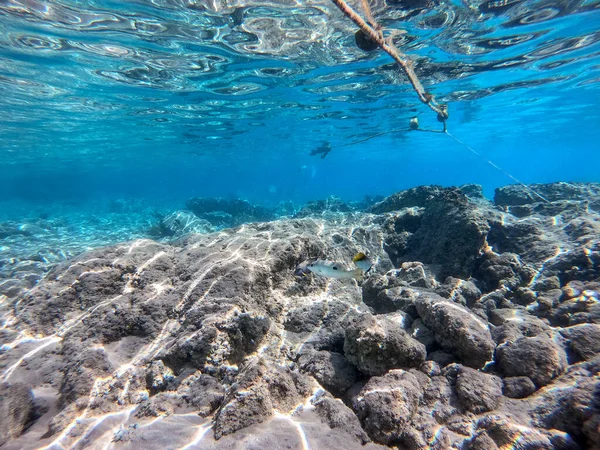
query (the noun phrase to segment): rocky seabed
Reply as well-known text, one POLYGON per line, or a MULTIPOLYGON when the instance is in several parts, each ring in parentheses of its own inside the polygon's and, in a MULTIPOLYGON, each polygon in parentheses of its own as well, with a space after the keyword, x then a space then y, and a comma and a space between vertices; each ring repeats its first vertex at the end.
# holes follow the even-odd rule
POLYGON ((0 445, 6 449, 110 449, 377 449, 600 449, 600 184, 557 183, 531 186, 549 201, 544 202, 519 185, 499 188, 493 203, 484 199, 477 187, 449 188, 425 186, 399 192, 362 211, 322 211, 314 215, 252 223, 204 234, 188 234, 167 243, 144 239, 92 250, 49 269, 34 286, 14 287, 0 295, 1 330, 0 445), (293 275, 298 264, 317 257, 349 263, 358 251, 367 252, 376 265, 364 282, 293 275))

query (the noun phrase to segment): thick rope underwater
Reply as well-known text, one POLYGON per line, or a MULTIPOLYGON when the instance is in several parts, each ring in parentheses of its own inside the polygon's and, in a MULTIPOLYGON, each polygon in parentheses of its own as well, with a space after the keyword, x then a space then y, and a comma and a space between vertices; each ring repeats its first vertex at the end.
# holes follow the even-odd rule
MULTIPOLYGON (((426 93, 414 70, 413 63, 406 55, 402 53, 395 47, 390 38, 386 41, 381 31, 377 31, 366 22, 343 0, 331 0, 342 12, 356 24, 368 38, 374 42, 397 62, 410 81, 421 102, 425 103, 441 117, 447 117, 447 109, 440 105, 434 103, 432 95, 426 93)), ((362 2, 366 14, 370 21, 375 22, 370 11, 367 1, 362 2)), ((373 25, 379 28, 376 23, 373 25)))

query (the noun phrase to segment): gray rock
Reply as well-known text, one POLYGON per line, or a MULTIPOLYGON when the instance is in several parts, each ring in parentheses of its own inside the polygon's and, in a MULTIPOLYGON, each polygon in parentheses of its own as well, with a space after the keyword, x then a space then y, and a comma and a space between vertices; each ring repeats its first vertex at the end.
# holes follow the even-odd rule
POLYGON ((350 435, 354 437, 363 445, 371 441, 363 429, 357 416, 339 399, 333 399, 327 396, 322 396, 313 402, 317 414, 333 429, 343 429, 350 435))
POLYGON ((567 365, 567 358, 564 350, 545 334, 532 337, 522 337, 513 342, 507 342, 497 348, 496 355, 496 359, 499 367, 505 376, 528 376, 538 387, 547 385, 553 379, 562 373, 565 369, 567 365))
POLYGON ((495 341, 499 344, 509 341, 514 341, 521 337, 531 337, 536 336, 545 332, 551 332, 551 328, 546 321, 530 315, 522 310, 506 309, 495 310, 490 316, 490 322, 497 325, 493 330, 492 335, 495 341))
POLYGON ((410 207, 425 207, 444 191, 446 191, 444 187, 432 185, 434 186, 420 186, 398 192, 386 198, 380 202, 369 208, 368 212, 376 214, 380 214, 388 212, 397 211, 410 207))
POLYGON ((341 397, 345 391, 355 384, 358 377, 358 371, 344 356, 336 352, 322 351, 309 351, 298 358, 298 367, 303 372, 311 375, 327 390, 337 397, 341 397))
POLYGON ((215 417, 214 430, 216 440, 217 439, 253 424, 262 422, 273 414, 273 405, 267 387, 263 385, 252 386, 244 391, 236 393, 217 413, 215 417))
POLYGON ((518 440, 520 448, 532 448, 542 450, 554 450, 558 448, 569 450, 578 450, 578 445, 562 433, 551 430, 547 431, 529 426, 525 426, 515 423, 511 417, 495 414, 482 417, 477 423, 478 429, 485 430, 485 433, 493 440, 497 447, 501 448, 513 446, 515 442, 515 436, 518 436, 518 440), (560 443, 560 447, 555 445, 560 443))
POLYGON ((475 184, 466 184, 460 186, 459 189, 466 195, 471 199, 480 200, 485 200, 485 197, 483 193, 483 189, 481 185, 475 184))
POLYGON ((524 376, 519 376, 517 377, 510 377, 504 378, 503 383, 503 394, 507 397, 519 399, 528 397, 536 391, 536 387, 532 380, 528 377, 524 376))
POLYGON ((560 330, 561 335, 568 339, 569 348, 573 353, 575 355, 576 361, 588 360, 600 353, 600 324, 581 324, 560 330))
POLYGON ((406 252, 401 258, 406 261, 420 261, 424 263, 441 265, 443 275, 466 277, 472 272, 477 258, 484 245, 486 236, 489 230, 488 222, 483 214, 460 191, 449 189, 441 193, 426 207, 421 220, 421 225, 408 240, 406 252))
POLYGON ((463 364, 475 368, 481 368, 487 362, 492 360, 495 346, 486 323, 466 309, 454 303, 449 302, 434 294, 423 293, 415 301, 416 308, 423 321, 434 333, 435 338, 440 347, 456 356, 463 364))
POLYGON ((34 397, 29 387, 22 383, 17 382, 12 384, 6 383, 0 383, 0 446, 5 441, 12 438, 18 438, 30 423, 34 409, 34 397))
POLYGON ((289 369, 274 365, 268 365, 257 359, 252 359, 242 371, 237 383, 231 389, 215 416, 214 423, 214 437, 218 439, 250 425, 263 422, 277 411, 286 414, 292 412, 312 388, 309 381, 304 379, 300 374, 292 372, 289 369))
POLYGON ((427 354, 427 359, 432 361, 438 364, 442 368, 454 362, 454 356, 451 354, 441 350, 437 350, 427 354))
POLYGON ((368 375, 381 375, 391 369, 398 368, 418 367, 425 360, 426 352, 425 346, 408 335, 402 328, 402 316, 397 317, 401 320, 396 320, 392 317, 382 316, 376 316, 366 313, 358 317, 350 324, 346 330, 344 346, 344 352, 349 361, 355 365, 361 373, 368 375))
POLYGON ((538 419, 544 428, 560 430, 568 433, 577 442, 581 443, 582 448, 597 448, 600 436, 600 430, 597 425, 600 421, 600 403, 598 399, 600 391, 600 381, 591 379, 567 386, 563 389, 554 391, 551 390, 544 395, 544 402, 537 408, 538 419))
POLYGON ((492 252, 486 252, 480 260, 474 274, 477 278, 483 282, 487 291, 491 291, 503 286, 515 289, 524 284, 528 284, 535 274, 535 269, 521 263, 517 254, 508 252, 498 255, 492 252))
POLYGON ((482 293, 481 291, 473 282, 452 277, 447 277, 443 284, 436 288, 435 292, 439 295, 455 303, 470 307, 481 297, 482 293))
POLYGON ((497 445, 491 437, 485 432, 479 432, 468 442, 467 450, 492 450, 499 449, 497 445))
POLYGON ((389 288, 379 289, 382 285, 388 286, 388 279, 384 277, 379 277, 375 275, 368 278, 363 288, 363 302, 367 305, 373 308, 375 313, 382 314, 399 311, 404 312, 412 316, 416 316, 416 310, 414 306, 415 290, 409 287, 394 286, 389 288))
POLYGON ((157 360, 152 362, 149 370, 146 376, 147 385, 150 392, 153 393, 166 389, 167 383, 175 377, 171 369, 165 366, 161 360, 157 360))
MULTIPOLYGON (((551 202, 562 200, 585 200, 594 195, 598 196, 600 192, 600 184, 596 183, 556 182, 558 183, 540 184, 533 184, 529 187, 542 195, 551 202)), ((520 185, 510 185, 495 189, 494 199, 495 205, 522 205, 542 202, 542 200, 528 189, 520 185)))
POLYGON ((416 319, 418 320, 413 321, 409 334, 415 339, 420 342, 425 346, 428 351, 432 349, 436 343, 434 335, 432 331, 425 325, 421 319, 416 319))
POLYGON ((326 311, 326 307, 324 302, 317 302, 301 306, 301 307, 292 309, 289 313, 284 323, 285 329, 296 333, 313 331, 316 328, 321 324, 326 311))
POLYGON ((421 397, 421 387, 415 376, 403 370, 392 370, 383 376, 371 378, 353 402, 353 406, 368 435, 376 442, 388 445, 395 445, 409 425, 411 417, 414 413, 421 397))
POLYGON ((182 399, 196 410, 201 417, 206 417, 216 411, 224 399, 225 395, 225 389, 217 379, 205 374, 197 374, 186 378, 182 383, 177 390, 182 399))
POLYGON ((492 375, 483 373, 467 367, 461 366, 458 373, 456 381, 456 391, 461 404, 465 409, 478 414, 491 411, 496 409, 502 396, 502 381, 499 377, 492 375))
POLYGON ((215 227, 208 221, 197 217, 192 211, 180 210, 166 215, 161 218, 160 222, 149 230, 149 234, 156 239, 166 237, 177 238, 189 233, 208 233, 214 231, 215 227))
POLYGON ((394 285, 417 287, 431 289, 435 287, 436 282, 433 276, 432 276, 421 262, 403 262, 399 268, 391 273, 394 279, 393 281, 394 285))

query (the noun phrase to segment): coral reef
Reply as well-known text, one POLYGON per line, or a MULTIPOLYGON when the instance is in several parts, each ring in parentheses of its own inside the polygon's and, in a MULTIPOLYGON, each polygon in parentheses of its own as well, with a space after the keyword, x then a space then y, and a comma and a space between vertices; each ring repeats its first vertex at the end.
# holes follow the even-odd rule
MULTIPOLYGON (((252 223, 212 233, 184 234, 196 217, 178 212, 191 220, 172 225, 179 238, 165 243, 142 239, 93 250, 52 267, 40 282, 3 295, 0 308, 6 322, 0 333, 2 382, 0 393, 3 415, 0 438, 6 449, 50 447, 77 448, 112 444, 125 448, 312 448, 491 449, 496 448, 597 449, 600 441, 600 346, 600 217, 597 185, 559 185, 535 186, 551 203, 530 197, 527 188, 515 186, 500 189, 495 204, 479 198, 478 188, 421 187, 398 193, 370 207, 369 212, 305 210, 301 218, 252 223), (325 258, 348 262, 361 250, 376 263, 365 282, 294 275, 296 266, 310 258, 325 258)), ((259 218, 260 213, 243 208, 241 216, 259 218)))

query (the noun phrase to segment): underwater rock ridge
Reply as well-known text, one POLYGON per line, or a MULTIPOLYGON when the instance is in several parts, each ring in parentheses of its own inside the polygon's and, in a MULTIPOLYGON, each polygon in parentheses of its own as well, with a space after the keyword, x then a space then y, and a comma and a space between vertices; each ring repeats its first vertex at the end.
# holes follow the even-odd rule
MULTIPOLYGON (((251 223, 215 232, 186 235, 164 244, 146 238, 96 249, 54 266, 38 284, 10 296, 3 292, 1 310, 7 324, 1 329, 0 445, 8 449, 107 446, 117 448, 310 448, 493 449, 518 445, 529 448, 595 449, 600 441, 600 348, 597 344, 600 331, 600 216, 593 186, 579 185, 571 200, 561 186, 547 186, 543 192, 562 192, 549 203, 496 204, 466 195, 462 189, 425 186, 394 194, 365 212, 336 210, 326 214, 251 223), (357 252, 367 252, 375 265, 365 281, 294 275, 296 266, 309 259, 325 258, 350 264, 357 252)), ((505 190, 520 199, 521 186, 505 190)))

